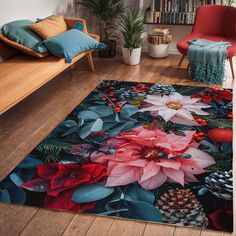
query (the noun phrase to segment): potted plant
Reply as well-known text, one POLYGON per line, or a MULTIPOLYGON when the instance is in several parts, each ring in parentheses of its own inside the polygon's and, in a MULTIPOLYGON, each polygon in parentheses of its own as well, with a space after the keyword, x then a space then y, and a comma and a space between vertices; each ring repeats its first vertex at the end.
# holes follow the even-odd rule
POLYGON ((124 13, 125 9, 125 1, 123 0, 83 0, 78 3, 81 4, 87 8, 91 14, 97 18, 100 28, 101 43, 102 42, 107 45, 106 49, 101 49, 97 52, 99 52, 99 56, 102 57, 107 58, 114 57, 116 53, 116 42, 114 39, 116 36, 115 32, 117 27, 118 22, 122 14, 124 13))
POLYGON ((120 30, 123 36, 123 44, 122 51, 124 62, 125 64, 132 65, 136 65, 140 63, 141 53, 141 48, 142 34, 144 30, 144 18, 141 13, 142 12, 138 9, 129 9, 127 13, 123 15, 122 16, 120 30))
POLYGON ((228 5, 232 6, 236 4, 236 1, 234 0, 225 0, 225 4, 228 5))

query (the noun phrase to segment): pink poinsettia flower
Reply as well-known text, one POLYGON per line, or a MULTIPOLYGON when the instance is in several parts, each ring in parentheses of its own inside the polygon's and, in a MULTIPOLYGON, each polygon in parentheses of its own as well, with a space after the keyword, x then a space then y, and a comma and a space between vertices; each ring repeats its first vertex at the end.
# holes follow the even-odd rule
POLYGON ((189 96, 182 96, 182 95, 178 93, 174 93, 173 95, 167 96, 148 95, 146 100, 143 101, 147 102, 150 106, 144 108, 140 110, 141 112, 150 111, 152 115, 158 115, 162 117, 166 122, 171 121, 178 124, 190 125, 194 125, 198 126, 199 124, 195 121, 193 116, 192 113, 194 113, 200 115, 208 115, 210 114, 202 110, 204 108, 208 108, 212 107, 202 102, 200 102, 202 98, 192 98, 189 96))
POLYGON ((198 149, 198 144, 193 139, 194 131, 185 131, 185 136, 180 136, 173 134, 167 134, 157 129, 149 130, 141 127, 127 133, 122 133, 115 138, 113 138, 107 141, 107 145, 109 146, 113 145, 115 153, 113 154, 107 155, 102 152, 94 152, 91 157, 91 161, 98 163, 106 163, 108 166, 108 178, 105 186, 120 186, 129 184, 137 181, 144 189, 149 190, 157 188, 166 182, 166 181, 179 183, 183 185, 190 182, 198 182, 194 175, 201 174, 207 172, 207 170, 203 169, 215 163, 212 157, 206 153, 198 149))

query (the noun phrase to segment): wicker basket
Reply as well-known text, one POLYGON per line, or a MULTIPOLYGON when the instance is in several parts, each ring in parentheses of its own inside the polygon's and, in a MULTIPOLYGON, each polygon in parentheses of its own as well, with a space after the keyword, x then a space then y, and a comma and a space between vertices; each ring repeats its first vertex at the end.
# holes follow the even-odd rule
POLYGON ((163 44, 170 44, 172 41, 172 36, 171 34, 165 35, 157 35, 149 34, 148 37, 148 42, 152 44, 158 45, 163 44))

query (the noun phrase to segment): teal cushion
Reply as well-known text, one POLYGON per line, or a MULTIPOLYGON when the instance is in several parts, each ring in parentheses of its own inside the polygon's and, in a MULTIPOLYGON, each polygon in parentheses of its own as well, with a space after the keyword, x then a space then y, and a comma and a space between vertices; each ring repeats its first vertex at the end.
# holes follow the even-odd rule
POLYGON ((3 24, 2 31, 3 35, 8 38, 33 50, 38 53, 44 53, 48 52, 47 48, 43 45, 42 40, 41 38, 28 28, 29 25, 35 23, 29 20, 19 20, 17 21, 11 22, 4 25, 3 24))
POLYGON ((78 22, 74 24, 73 29, 76 29, 82 31, 84 30, 84 24, 80 22, 78 22))
POLYGON ((92 49, 99 48, 105 48, 106 46, 102 43, 99 42, 88 35, 76 29, 72 29, 70 30, 65 32, 54 37, 44 41, 44 44, 50 52, 54 55, 58 57, 64 57, 66 58, 66 62, 71 63, 73 58, 74 57, 81 53, 92 49))

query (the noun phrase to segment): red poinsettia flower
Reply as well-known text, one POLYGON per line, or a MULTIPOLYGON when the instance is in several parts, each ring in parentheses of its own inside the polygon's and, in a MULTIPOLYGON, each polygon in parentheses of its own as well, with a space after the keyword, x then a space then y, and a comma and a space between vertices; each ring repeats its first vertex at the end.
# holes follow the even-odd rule
POLYGON ((211 90, 206 92, 202 92, 196 93, 191 96, 193 98, 201 98, 201 101, 208 103, 214 101, 218 102, 222 102, 222 100, 231 101, 232 101, 233 96, 231 92, 225 89, 221 90, 222 89, 211 89, 211 90))
POLYGON ((101 181, 104 181, 107 175, 106 173, 107 169, 105 166, 97 164, 87 164, 81 165, 77 163, 73 164, 54 163, 50 163, 46 164, 37 166, 37 171, 38 177, 27 182, 21 186, 26 189, 31 191, 42 192, 47 192, 47 195, 45 199, 45 207, 57 209, 72 210, 81 211, 90 209, 94 207, 96 203, 84 204, 78 204, 70 199, 71 198, 75 190, 83 184, 90 184, 101 181))
POLYGON ((230 201, 226 201, 225 204, 225 209, 217 209, 216 211, 209 215, 210 221, 211 219, 212 228, 215 229, 222 231, 232 232, 233 230, 233 209, 232 202, 230 201))
POLYGON ((95 208, 96 204, 96 202, 92 202, 85 204, 79 204, 71 200, 74 190, 67 190, 69 191, 62 192, 58 197, 54 197, 47 195, 44 200, 44 206, 47 208, 51 209, 68 210, 77 212, 81 212, 85 210, 92 210, 95 208))

